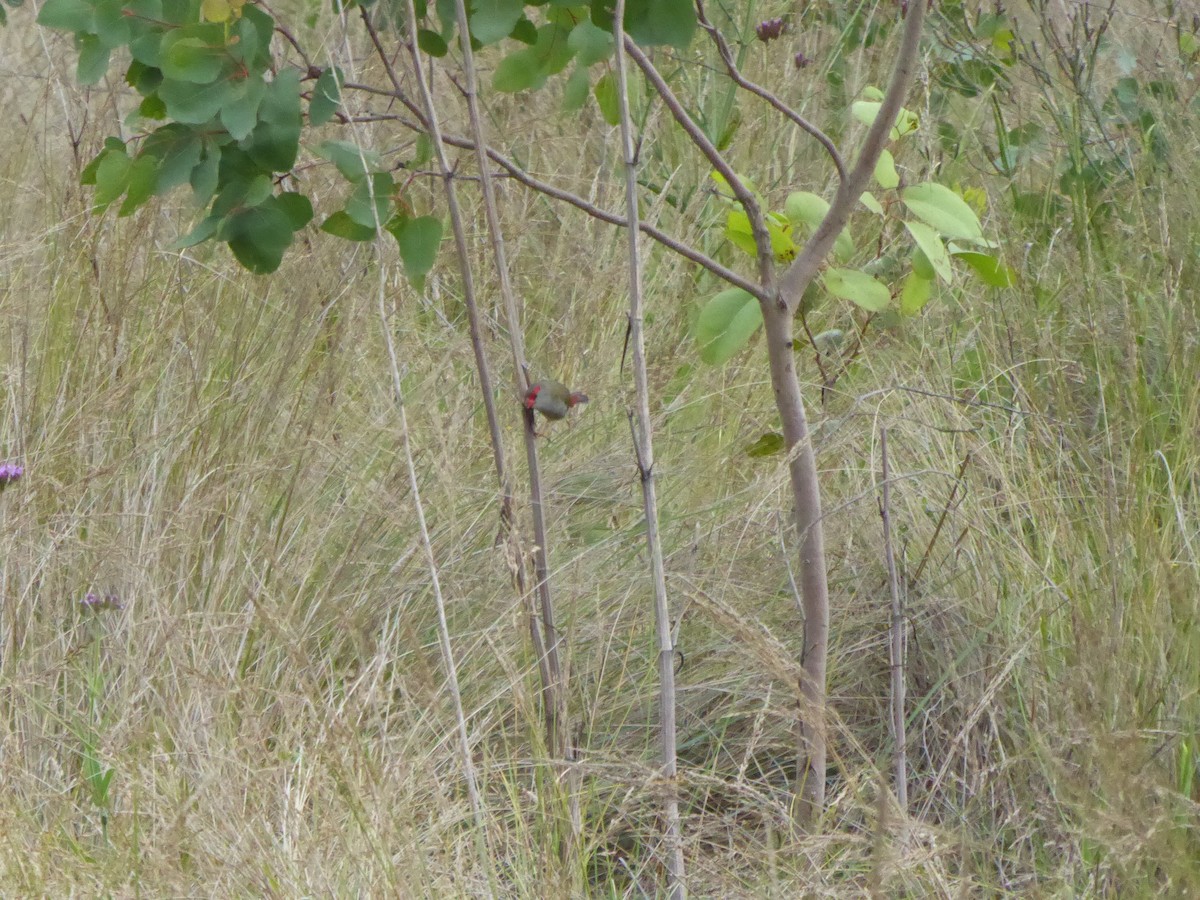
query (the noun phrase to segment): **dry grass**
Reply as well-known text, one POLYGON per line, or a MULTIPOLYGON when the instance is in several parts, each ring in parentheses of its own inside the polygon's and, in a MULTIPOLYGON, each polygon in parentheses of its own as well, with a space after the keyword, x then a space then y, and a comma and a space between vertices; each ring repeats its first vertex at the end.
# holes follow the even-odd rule
MULTIPOLYGON (((374 301, 374 256, 314 233, 269 280, 240 273, 222 247, 182 255, 161 250, 183 227, 176 209, 148 209, 127 220, 89 217, 62 121, 85 122, 83 158, 113 128, 110 96, 75 97, 68 82, 41 75, 8 94, 0 134, 0 457, 24 461, 27 477, 0 497, 0 881, 12 895, 463 896, 493 887, 510 896, 550 896, 573 888, 545 881, 545 841, 557 814, 538 790, 536 684, 521 615, 495 535, 494 478, 456 283, 446 275, 415 297, 386 255, 415 445, 485 797, 491 872, 479 870, 435 636, 435 618, 403 468, 374 301), (86 593, 117 593, 125 609, 94 614, 79 606, 86 593)), ((834 611, 830 682, 836 726, 826 837, 793 836, 785 824, 799 621, 781 542, 785 473, 777 458, 748 459, 743 448, 775 425, 761 347, 715 371, 696 362, 688 325, 711 284, 660 256, 653 261, 649 332, 668 577, 683 651, 680 752, 687 788, 684 823, 693 893, 702 896, 1127 896, 1199 892, 1197 461, 1196 194, 1189 125, 1166 116, 1176 169, 1146 167, 1110 192, 1114 214, 1088 228, 1073 220, 1024 223, 1008 213, 1007 184, 946 159, 950 177, 989 191, 990 227, 1024 277, 1018 289, 990 294, 970 280, 943 294, 919 320, 867 332, 865 351, 823 406, 810 391, 825 477, 834 611), (879 425, 889 426, 898 546, 911 576, 948 501, 951 508, 919 581, 909 590, 912 816, 904 820, 879 797, 887 775, 887 598, 876 497, 879 425)), ((654 652, 650 595, 620 362, 624 305, 619 236, 509 186, 506 212, 535 364, 589 390, 593 403, 543 444, 556 541, 550 557, 569 644, 572 713, 585 765, 585 872, 600 895, 655 883, 654 652)), ((529 167, 615 207, 614 147, 511 105, 496 117, 527 115, 529 167)), ((715 247, 696 224, 705 174, 665 132, 643 147, 650 176, 670 176, 675 201, 655 211, 672 230, 715 247)), ((746 112, 741 131, 763 186, 794 183, 795 143, 746 112)), ((1022 190, 1047 186, 1054 149, 1022 170, 1022 190)), ((821 309, 816 325, 845 327, 850 311, 821 309)), ((504 405, 513 450, 520 420, 504 405)), ((493 359, 507 359, 497 328, 493 359)))

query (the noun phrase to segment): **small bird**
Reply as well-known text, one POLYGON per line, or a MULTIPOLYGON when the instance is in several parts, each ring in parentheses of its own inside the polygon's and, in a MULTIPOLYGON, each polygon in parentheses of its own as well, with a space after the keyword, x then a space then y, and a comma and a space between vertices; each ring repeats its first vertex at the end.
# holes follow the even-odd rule
POLYGON ((524 401, 525 408, 531 411, 536 410, 549 420, 562 420, 571 408, 579 404, 588 402, 589 398, 584 393, 574 392, 561 383, 550 379, 543 379, 532 386, 526 395, 524 401))

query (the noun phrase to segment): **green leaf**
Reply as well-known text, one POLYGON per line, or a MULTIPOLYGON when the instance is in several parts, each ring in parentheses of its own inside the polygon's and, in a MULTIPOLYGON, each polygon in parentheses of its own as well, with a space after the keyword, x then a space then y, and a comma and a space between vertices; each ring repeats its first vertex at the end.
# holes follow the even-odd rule
POLYGON ((244 140, 257 125, 260 106, 267 89, 267 84, 259 78, 251 77, 231 81, 228 96, 221 109, 219 118, 222 124, 235 140, 244 140))
POLYGON ((562 102, 562 108, 564 112, 573 112, 581 109, 586 102, 589 94, 590 83, 588 70, 582 66, 577 66, 573 71, 564 84, 562 102))
POLYGON ((570 16, 555 17, 551 14, 552 25, 543 25, 538 30, 538 40, 529 49, 536 57, 543 78, 563 71, 575 55, 575 50, 570 47, 570 33, 574 26, 570 16))
MULTIPOLYGON (((831 206, 824 198, 810 192, 801 191, 789 194, 785 201, 785 214, 792 223, 805 226, 809 232, 813 231, 822 223, 831 206)), ((855 248, 848 226, 835 238, 834 251, 837 259, 843 263, 854 256, 855 248)))
POLYGON ((864 272, 848 269, 831 269, 826 271, 822 279, 825 288, 836 297, 849 300, 870 312, 880 312, 889 305, 891 296, 887 286, 864 272))
POLYGON ((418 290, 422 289, 425 276, 432 268, 435 262, 442 238, 443 228, 441 220, 433 216, 423 216, 417 218, 397 217, 387 224, 387 229, 397 241, 407 278, 418 290))
POLYGON ((417 33, 417 42, 420 50, 431 57, 440 58, 446 56, 449 50, 447 42, 441 35, 434 31, 427 29, 419 29, 417 33))
POLYGON ((164 37, 161 48, 162 58, 161 68, 165 78, 199 84, 209 84, 221 76, 228 59, 221 25, 195 25, 171 32, 164 37))
POLYGON ((364 242, 372 240, 376 234, 376 230, 358 224, 344 211, 337 211, 328 217, 322 224, 320 230, 335 236, 352 241, 364 242))
POLYGON ((510 37, 529 46, 533 46, 537 42, 538 36, 537 26, 524 15, 517 23, 510 34, 510 37))
POLYGON ((513 93, 537 88, 545 83, 546 77, 542 72, 540 62, 534 48, 527 48, 512 52, 498 63, 493 76, 493 87, 496 91, 513 93))
POLYGON ((932 264, 928 258, 918 246, 913 248, 911 259, 912 270, 920 277, 931 281, 936 278, 936 273, 932 264))
POLYGON ((906 207, 916 216, 935 228, 942 235, 949 238, 966 240, 978 243, 984 242, 982 227, 975 213, 959 195, 945 186, 931 182, 906 187, 901 193, 901 198, 906 207))
POLYGON ((882 206, 874 196, 868 192, 864 192, 860 198, 860 203, 870 211, 880 216, 884 215, 884 210, 882 206))
MULTIPOLYGON (((99 0, 94 7, 94 19, 91 31, 107 49, 113 49, 127 45, 133 36, 132 24, 137 24, 140 32, 144 26, 133 16, 134 10, 126 11, 123 0, 99 0)), ((140 9, 136 12, 141 13, 140 9)))
POLYGON ((701 309, 696 325, 696 335, 700 356, 703 361, 712 365, 722 365, 743 348, 762 324, 762 314, 757 300, 747 292, 739 288, 732 288, 717 294, 701 309))
MULTIPOLYGON (((151 69, 158 71, 162 61, 162 45, 165 35, 157 31, 151 31, 133 39, 129 44, 130 54, 133 60, 151 69)), ((133 85, 140 90, 140 85, 133 85)))
POLYGON ((259 121, 253 132, 241 145, 259 165, 271 172, 286 172, 294 165, 299 148, 299 140, 302 124, 299 84, 300 73, 292 68, 278 73, 269 86, 260 106, 259 121))
POLYGON ((953 257, 966 263, 972 270, 985 284, 995 287, 1009 287, 1017 281, 1017 274, 1015 270, 994 256, 972 251, 951 250, 953 257))
POLYGON ((90 33, 93 28, 94 9, 92 5, 80 0, 46 0, 38 14, 36 22, 40 25, 69 32, 90 33))
POLYGON ((314 213, 312 205, 308 198, 296 192, 281 192, 276 198, 278 206, 288 219, 293 232, 297 232, 303 228, 312 220, 314 213))
POLYGON ((193 129, 177 124, 171 124, 162 127, 147 136, 143 142, 140 156, 149 156, 158 160, 155 193, 162 194, 179 185, 186 183, 199 163, 203 147, 202 140, 193 129))
POLYGON ((899 299, 900 312, 904 315, 915 315, 927 304, 932 295, 934 281, 923 277, 913 270, 906 278, 899 299))
POLYGON ((225 221, 222 233, 235 257, 244 267, 256 274, 269 274, 277 269, 288 246, 292 243, 293 237, 290 220, 273 196, 263 203, 235 214, 225 221))
POLYGON ((77 69, 77 79, 81 84, 89 85, 98 83, 107 71, 110 58, 110 51, 95 35, 81 35, 76 38, 76 44, 79 54, 77 69))
POLYGON ((471 5, 471 14, 469 22, 471 33, 477 40, 484 44, 494 43, 509 35, 523 14, 523 0, 475 0, 471 5))
POLYGON ((904 224, 936 273, 943 281, 950 283, 953 279, 953 269, 949 256, 943 243, 937 232, 929 226, 919 222, 904 221, 904 224))
POLYGON ((234 40, 228 41, 228 51, 232 59, 243 66, 250 75, 261 75, 273 66, 270 47, 275 28, 275 20, 259 6, 252 3, 245 3, 242 7, 242 17, 234 29, 234 40))
POLYGON ((614 51, 614 41, 612 33, 598 28, 587 19, 580 21, 572 30, 568 38, 568 46, 576 56, 578 65, 585 68, 609 58, 614 51))
POLYGON ((828 212, 831 205, 824 198, 810 192, 801 191, 789 194, 785 201, 785 212, 787 216, 793 223, 806 225, 810 230, 818 227, 828 212))
POLYGON ((597 101, 602 117, 611 127, 619 124, 620 118, 616 79, 611 71, 605 73, 596 83, 592 90, 597 101))
POLYGON ((193 170, 189 179, 193 192, 193 202, 200 207, 207 206, 216 191, 219 180, 219 166, 222 154, 221 148, 214 142, 206 141, 204 145, 204 153, 200 162, 193 170))
POLYGON ((889 150, 883 148, 873 174, 876 181, 883 189, 893 189, 899 186, 900 180, 899 175, 895 167, 894 159, 889 150))
POLYGON ((344 210, 359 225, 375 230, 389 221, 393 190, 395 186, 392 177, 389 173, 376 173, 357 182, 344 210))
POLYGON ((139 106, 138 113, 141 117, 151 120, 162 120, 167 118, 167 112, 165 104, 157 94, 153 94, 145 97, 139 106))
POLYGON ((126 153, 113 151, 104 154, 95 172, 95 183, 96 187, 94 196, 95 210, 99 213, 124 193, 127 188, 133 163, 126 153))
POLYGON ((344 178, 352 182, 360 181, 370 173, 379 171, 382 167, 378 154, 370 150, 361 149, 353 143, 335 140, 326 140, 314 147, 314 152, 322 158, 332 162, 344 178))
POLYGON ((191 82, 165 79, 159 89, 158 94, 163 102, 170 117, 181 123, 195 125, 206 124, 214 118, 229 97, 230 85, 228 81, 222 80, 207 84, 199 84, 191 82))
POLYGON ((233 18, 233 10, 229 0, 202 0, 201 5, 201 16, 203 20, 210 22, 217 22, 224 23, 233 18))
MULTIPOLYGON (((778 261, 789 261, 797 255, 798 249, 792 238, 792 223, 785 217, 775 214, 768 214, 765 218, 765 223, 771 243, 772 252, 778 261)), ((728 213, 725 233, 726 237, 740 249, 752 256, 757 256, 757 247, 748 217, 741 208, 734 208, 728 213)))
MULTIPOLYGON (((905 135, 915 131, 919 124, 919 117, 910 111, 902 107, 898 112, 896 121, 889 134, 889 140, 894 141, 905 135)), ((869 100, 860 100, 851 104, 851 114, 855 119, 868 126, 872 125, 877 117, 882 107, 882 103, 869 100)))
POLYGON ((739 249, 753 257, 757 255, 757 248, 747 214, 739 208, 729 210, 727 217, 724 236, 739 249))
POLYGON ((85 167, 80 174, 80 185, 95 185, 99 167, 109 153, 114 152, 126 155, 126 148, 123 142, 116 138, 107 138, 104 147, 85 167))
POLYGON ((309 120, 311 125, 317 126, 325 123, 332 119, 337 110, 341 96, 341 85, 344 80, 343 72, 338 67, 326 68, 319 77, 313 89, 309 106, 309 120))
MULTIPOLYGON (((681 50, 686 50, 691 41, 697 23, 696 12, 691 0, 627 0, 625 16, 625 30, 641 46, 669 45, 681 50)), ((608 29, 596 21, 593 9, 593 22, 605 30, 611 29, 611 0, 603 0, 610 5, 608 29)))
POLYGON ((158 175, 158 160, 149 156, 142 155, 135 160, 129 170, 127 192, 125 199, 118 212, 118 217, 124 217, 130 215, 153 195, 158 175))
POLYGON ((784 436, 777 432, 769 432, 763 434, 755 441, 745 447, 746 455, 752 458, 761 458, 781 453, 786 447, 784 436))
POLYGON ((240 177, 228 178, 223 172, 222 185, 210 212, 216 215, 225 216, 238 210, 259 206, 273 193, 273 183, 271 177, 265 173, 259 173, 249 178, 240 177))
POLYGON ((145 64, 135 59, 130 63, 125 75, 125 81, 143 96, 148 98, 156 92, 162 81, 162 74, 160 69, 145 64))

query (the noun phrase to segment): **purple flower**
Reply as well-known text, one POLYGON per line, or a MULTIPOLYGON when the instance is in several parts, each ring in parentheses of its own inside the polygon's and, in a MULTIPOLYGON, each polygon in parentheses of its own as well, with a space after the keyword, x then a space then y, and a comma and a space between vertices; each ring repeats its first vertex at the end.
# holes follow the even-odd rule
POLYGON ((17 481, 24 475, 24 467, 16 463, 9 463, 0 463, 0 491, 9 483, 17 481))
POLYGON ((783 18, 775 18, 760 22, 756 27, 755 31, 757 39, 762 42, 766 43, 781 36, 786 29, 786 24, 783 18))
POLYGON ((111 610, 122 610, 124 606, 115 592, 108 592, 102 596, 89 591, 80 603, 83 608, 96 612, 111 610))

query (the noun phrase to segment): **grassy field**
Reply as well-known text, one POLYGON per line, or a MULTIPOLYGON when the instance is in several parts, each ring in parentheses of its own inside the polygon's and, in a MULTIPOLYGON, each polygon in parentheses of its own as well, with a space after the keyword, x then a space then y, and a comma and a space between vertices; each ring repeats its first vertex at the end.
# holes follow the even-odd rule
MULTIPOLYGON (((119 82, 83 93, 73 82, 73 51, 14 10, 0 43, 0 460, 23 463, 25 476, 0 493, 0 891, 5 896, 464 896, 653 895, 660 880, 655 774, 656 649, 638 482, 626 418, 633 380, 620 367, 626 305, 622 234, 506 184, 504 218, 534 366, 588 392, 593 402, 544 440, 554 589, 567 636, 572 728, 583 762, 584 849, 577 870, 548 876, 547 840, 559 813, 537 786, 541 751, 536 672, 520 602, 496 537, 499 501, 451 246, 423 295, 404 282, 392 246, 350 245, 310 230, 271 278, 241 272, 223 246, 165 250, 190 222, 184 196, 124 219, 95 217, 77 175, 129 107, 119 82), (435 630, 437 619, 403 457, 378 309, 381 286, 399 348, 407 412, 484 798, 488 867, 480 865, 435 630)), ((1001 97, 1007 128, 1040 128, 1009 174, 997 174, 991 101, 946 95, 930 77, 909 105, 923 113, 918 148, 902 163, 985 197, 985 226, 1021 277, 1005 290, 963 276, 916 318, 871 324, 858 357, 825 397, 809 355, 803 368, 824 481, 832 591, 830 803, 821 837, 794 834, 787 825, 800 616, 789 578, 786 471, 781 457, 750 458, 745 447, 778 426, 761 345, 717 369, 699 363, 690 327, 715 282, 655 250, 649 262, 647 326, 668 583, 681 646, 680 746, 689 883, 694 896, 1200 896, 1200 349, 1195 89, 1160 10, 1147 2, 1118 13, 1097 58, 1090 106, 1048 57, 1014 64, 1001 97), (909 587, 909 817, 888 806, 888 594, 878 502, 880 428, 889 429, 893 521, 909 587), (1134 106, 1151 117, 1122 125, 1104 102, 1123 76, 1142 85, 1134 106)), ((519 135, 527 167, 614 210, 621 203, 616 136, 532 104, 506 97, 491 105, 497 129, 519 135)), ((719 235, 705 168, 658 119, 643 146, 648 181, 672 179, 654 213, 664 228, 716 253, 719 235)), ((827 186, 818 153, 745 104, 733 161, 771 193, 827 186)), ((477 260, 510 459, 520 459, 520 419, 494 278, 481 244, 477 260)), ((845 121, 844 104, 883 62, 860 52, 847 71, 846 99, 831 95, 806 107, 819 121, 845 121)), ((813 330, 854 328, 861 314, 826 302, 812 313, 813 330)), ((719 110, 721 84, 685 67, 681 79, 719 110)), ((953 36, 931 30, 930 71, 953 36)), ((1044 46, 1034 9, 1015 13, 1044 46)), ((822 60, 832 38, 818 34, 810 54, 822 60)), ((316 168, 305 185, 333 191, 316 168)))

